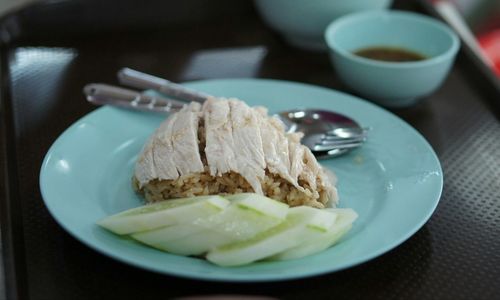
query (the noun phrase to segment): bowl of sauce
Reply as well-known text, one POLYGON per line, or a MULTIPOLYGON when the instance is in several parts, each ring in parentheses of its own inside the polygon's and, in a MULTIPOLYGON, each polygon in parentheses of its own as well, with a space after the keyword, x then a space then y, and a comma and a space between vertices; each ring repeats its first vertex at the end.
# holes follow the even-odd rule
POLYGON ((448 26, 439 21, 427 16, 409 12, 392 10, 394 11, 385 11, 354 13, 340 18, 330 24, 325 31, 325 39, 328 45, 331 61, 335 71, 344 83, 365 98, 386 107, 403 107, 412 105, 421 99, 435 91, 445 80, 453 64, 460 45, 458 37, 448 26))
POLYGON ((403 48, 389 47, 379 46, 381 47, 370 47, 357 50, 353 52, 355 55, 370 59, 383 61, 394 62, 403 62, 418 61, 428 59, 425 55, 414 51, 403 48))

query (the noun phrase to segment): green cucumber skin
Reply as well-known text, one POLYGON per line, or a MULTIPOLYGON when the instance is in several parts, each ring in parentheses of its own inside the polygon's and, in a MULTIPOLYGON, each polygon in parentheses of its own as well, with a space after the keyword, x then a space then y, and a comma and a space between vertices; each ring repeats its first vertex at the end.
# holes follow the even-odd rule
POLYGON ((252 193, 243 193, 239 194, 231 195, 224 197, 238 206, 243 209, 247 209, 252 210, 256 212, 270 217, 274 217, 281 220, 286 218, 287 213, 289 206, 286 204, 276 200, 274 200, 264 196, 252 193))

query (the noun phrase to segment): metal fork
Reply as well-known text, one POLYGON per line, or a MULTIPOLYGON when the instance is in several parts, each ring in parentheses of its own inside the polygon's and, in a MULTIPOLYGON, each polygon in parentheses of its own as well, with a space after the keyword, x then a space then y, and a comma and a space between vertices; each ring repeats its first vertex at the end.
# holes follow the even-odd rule
MULTIPOLYGON (((183 86, 164 79, 127 68, 123 68, 118 73, 118 78, 121 84, 143 90, 154 90, 170 97, 155 95, 151 95, 146 93, 105 84, 89 84, 84 87, 84 92, 89 102, 98 105, 109 105, 144 111, 151 111, 163 113, 171 113, 179 110, 188 102, 194 101, 203 103, 210 95, 189 89, 183 86)), ((314 152, 328 152, 341 154, 353 148, 359 147, 366 139, 366 129, 356 132, 347 128, 337 128, 323 134, 312 144, 306 145, 314 152)))

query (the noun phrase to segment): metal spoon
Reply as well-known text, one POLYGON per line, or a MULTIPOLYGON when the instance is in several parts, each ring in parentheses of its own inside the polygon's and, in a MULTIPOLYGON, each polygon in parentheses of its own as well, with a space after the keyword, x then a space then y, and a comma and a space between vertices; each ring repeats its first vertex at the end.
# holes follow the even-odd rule
POLYGON ((301 142, 311 149, 311 150, 317 158, 328 158, 338 156, 362 145, 366 138, 368 128, 363 128, 354 120, 346 116, 336 112, 313 109, 296 109, 294 110, 281 112, 277 115, 283 122, 287 128, 287 132, 301 132, 305 134, 301 142))

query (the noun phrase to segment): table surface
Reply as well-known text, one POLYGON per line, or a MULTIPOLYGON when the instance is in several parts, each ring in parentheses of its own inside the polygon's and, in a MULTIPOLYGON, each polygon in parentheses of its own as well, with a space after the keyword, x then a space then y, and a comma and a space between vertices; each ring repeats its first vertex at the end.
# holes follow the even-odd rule
MULTIPOLYGON (((36 17, 48 9, 45 5, 17 15, 24 27, 2 47, 1 150, 2 235, 8 297, 15 299, 156 299, 205 294, 230 294, 263 295, 289 299, 345 298, 400 299, 498 299, 500 294, 500 126, 495 111, 489 101, 493 95, 481 92, 463 53, 442 87, 415 107, 393 111, 417 129, 429 142, 437 153, 442 164, 445 184, 441 200, 433 216, 418 232, 403 244, 378 258, 353 268, 319 277, 275 283, 243 284, 206 282, 183 279, 152 273, 123 264, 102 255, 81 244, 59 227, 44 206, 39 190, 38 177, 42 159, 54 140, 72 123, 95 108, 85 101, 80 90, 88 82, 116 83, 115 74, 120 67, 128 66, 180 82, 200 79, 238 77, 272 78, 309 83, 352 93, 338 80, 326 54, 308 52, 292 48, 262 23, 249 2, 233 8, 237 12, 223 17, 200 13, 190 21, 155 24, 155 29, 120 29, 106 25, 101 31, 97 26, 85 31, 85 26, 71 25, 77 34, 70 35, 58 26, 57 17, 37 28, 36 17)), ((87 6, 77 1, 73 6, 63 7, 67 13, 82 17, 75 8, 87 6)), ((196 11, 194 0, 180 10, 196 11)), ((72 17, 66 14, 60 18, 64 23, 72 17)))

